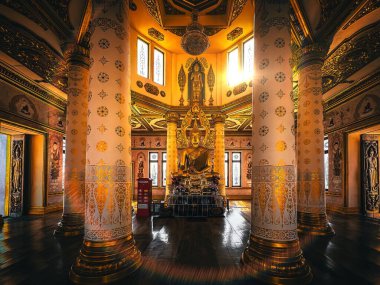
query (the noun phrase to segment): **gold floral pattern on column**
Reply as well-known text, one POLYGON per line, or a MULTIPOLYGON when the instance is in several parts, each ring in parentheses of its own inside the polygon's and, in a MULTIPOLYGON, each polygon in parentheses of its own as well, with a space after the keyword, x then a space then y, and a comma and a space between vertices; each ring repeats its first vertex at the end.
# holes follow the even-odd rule
POLYGON ((253 85, 253 128, 252 133, 253 151, 251 233, 248 245, 242 256, 242 260, 248 271, 258 278, 269 283, 287 283, 291 280, 295 283, 304 284, 311 280, 312 275, 310 269, 305 263, 299 244, 297 233, 296 202, 294 117, 294 105, 290 95, 292 90, 292 71, 289 63, 291 58, 290 40, 289 1, 275 1, 255 0, 255 47, 254 54, 255 74, 253 85), (285 60, 272 60, 280 57, 285 60))
POLYGON ((92 130, 87 128, 87 115, 89 83, 89 49, 78 44, 73 47, 73 51, 70 54, 68 60, 68 101, 66 113, 66 149, 65 172, 64 206, 62 218, 54 234, 58 236, 73 236, 82 234, 84 225, 84 199, 85 177, 86 149, 86 135, 92 130))
POLYGON ((323 55, 326 54, 322 46, 315 44, 306 47, 301 50, 301 54, 299 70, 299 93, 297 123, 297 134, 298 200, 298 227, 300 231, 318 235, 330 235, 335 234, 327 220, 325 200, 324 174, 324 135, 323 116, 322 93, 322 73, 323 55))
POLYGON ((136 270, 141 264, 141 255, 134 243, 132 232, 131 179, 131 130, 130 119, 131 115, 130 98, 129 54, 128 11, 125 1, 114 1, 108 0, 94 3, 94 17, 91 22, 91 55, 94 59, 90 72, 91 76, 88 109, 88 127, 86 164, 85 229, 84 243, 70 273, 71 280, 77 283, 101 283, 115 281, 136 270))

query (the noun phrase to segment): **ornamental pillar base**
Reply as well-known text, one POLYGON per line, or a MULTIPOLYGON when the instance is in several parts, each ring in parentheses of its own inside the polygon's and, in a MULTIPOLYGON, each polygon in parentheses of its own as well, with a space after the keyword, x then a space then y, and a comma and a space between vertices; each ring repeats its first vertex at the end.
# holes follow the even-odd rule
POLYGON ((64 214, 63 213, 62 218, 58 224, 58 225, 54 232, 54 236, 61 237, 70 237, 83 235, 84 225, 84 219, 83 214, 76 214, 70 213, 72 214, 64 214))
POLYGON ((297 212, 298 227, 297 229, 300 234, 306 234, 320 236, 331 236, 335 235, 335 233, 329 222, 328 222, 326 214, 324 213, 317 214, 313 213, 297 212))
POLYGON ((121 279, 135 272, 142 265, 141 253, 136 247, 133 235, 126 236, 127 237, 111 241, 101 242, 88 241, 84 240, 80 253, 73 265, 70 272, 70 280, 77 284, 101 284, 110 283, 121 279))
POLYGON ((257 279, 266 283, 277 284, 306 284, 312 281, 312 273, 302 254, 298 240, 290 241, 270 241, 256 237, 251 234, 247 248, 243 252, 241 260, 245 267, 244 269, 248 275, 250 275, 257 279))

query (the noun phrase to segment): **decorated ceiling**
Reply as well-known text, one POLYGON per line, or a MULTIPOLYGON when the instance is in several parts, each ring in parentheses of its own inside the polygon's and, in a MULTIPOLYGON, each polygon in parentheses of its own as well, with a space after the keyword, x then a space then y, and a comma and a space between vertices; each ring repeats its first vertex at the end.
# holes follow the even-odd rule
MULTIPOLYGON (((152 99, 136 92, 132 92, 132 129, 135 133, 150 131, 148 132, 154 135, 161 134, 166 134, 166 125, 165 114, 170 111, 177 112, 180 116, 180 120, 177 125, 181 125, 181 121, 188 110, 187 106, 180 107, 167 105, 157 100, 152 99)), ((218 112, 222 112, 227 115, 226 124, 225 124, 227 134, 241 134, 246 131, 248 135, 252 128, 252 95, 248 95, 223 106, 204 106, 203 109, 211 122, 211 114, 218 112)))
MULTIPOLYGON (((11 68, 1 68, 0 78, 9 78, 15 82, 20 76, 37 88, 43 88, 53 98, 65 99, 67 90, 67 69, 66 56, 70 50, 70 44, 83 40, 90 23, 92 1, 82 0, 32 0, 28 1, 16 0, 0 0, 0 61, 11 68)), ((380 6, 379 0, 314 0, 290 0, 292 8, 290 25, 295 50, 317 41, 322 41, 328 51, 323 69, 324 87, 324 95, 326 99, 347 89, 356 84, 359 79, 372 74, 379 64, 379 19, 377 10, 380 6)), ((185 28, 191 21, 191 13, 196 9, 199 13, 199 21, 205 28, 211 44, 208 53, 219 53, 229 48, 241 39, 253 33, 254 1, 244 0, 129 0, 131 28, 153 41, 158 41, 162 47, 173 53, 184 53, 180 47, 181 36, 185 28)), ((162 116, 169 110, 173 109, 181 114, 185 114, 185 107, 165 105, 161 102, 135 95, 133 110, 134 114, 132 121, 136 132, 146 131, 161 132, 166 127, 162 116)), ((250 131, 251 104, 248 95, 222 106, 207 106, 205 111, 222 110, 228 115, 226 126, 228 132, 250 131)), ((23 85, 18 80, 17 85, 23 85)))
POLYGON ((186 26, 191 23, 191 14, 195 10, 199 13, 199 23, 205 27, 204 33, 209 36, 210 44, 210 48, 206 51, 209 53, 215 53, 220 52, 228 48, 237 40, 253 33, 253 8, 252 1, 244 0, 235 0, 231 1, 225 0, 200 1, 193 0, 189 1, 179 0, 134 0, 137 7, 136 11, 131 13, 132 27, 142 34, 152 38, 152 31, 149 35, 149 30, 155 30, 166 40, 159 42, 163 47, 168 50, 175 53, 184 53, 180 47, 181 36, 183 36, 186 30, 186 26), (235 29, 239 29, 238 36, 231 35, 235 29))

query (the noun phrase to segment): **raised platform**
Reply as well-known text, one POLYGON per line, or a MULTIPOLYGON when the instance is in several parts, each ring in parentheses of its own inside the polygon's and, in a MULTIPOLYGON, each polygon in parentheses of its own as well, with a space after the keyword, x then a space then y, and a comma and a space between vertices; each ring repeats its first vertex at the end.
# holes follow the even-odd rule
POLYGON ((167 205, 169 210, 174 217, 201 217, 218 216, 222 216, 225 211, 224 204, 224 200, 223 196, 217 194, 213 195, 177 195, 173 194, 168 196, 167 205))

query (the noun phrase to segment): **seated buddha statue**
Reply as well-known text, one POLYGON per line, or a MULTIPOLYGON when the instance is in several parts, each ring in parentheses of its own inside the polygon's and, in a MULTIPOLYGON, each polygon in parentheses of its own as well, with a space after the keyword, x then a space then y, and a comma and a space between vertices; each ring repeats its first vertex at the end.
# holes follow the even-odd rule
POLYGON ((194 126, 190 134, 190 146, 183 150, 180 161, 180 172, 184 173, 193 174, 202 173, 208 171, 210 168, 209 150, 206 148, 200 145, 200 132, 197 125, 196 120, 194 126))

